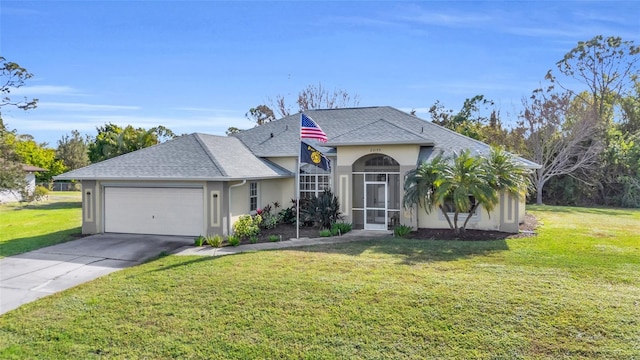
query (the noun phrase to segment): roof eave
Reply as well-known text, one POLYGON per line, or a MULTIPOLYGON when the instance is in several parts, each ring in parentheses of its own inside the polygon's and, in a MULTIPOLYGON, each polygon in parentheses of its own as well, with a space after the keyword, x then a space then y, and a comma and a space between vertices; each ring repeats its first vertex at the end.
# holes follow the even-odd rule
POLYGON ((367 146, 372 145, 370 146, 383 145, 409 145, 430 146, 436 146, 432 141, 383 141, 373 142, 369 141, 365 142, 351 142, 329 142, 325 145, 333 147, 340 146, 367 146))
POLYGON ((296 175, 292 173, 290 174, 264 176, 238 176, 216 177, 104 177, 106 176, 98 177, 78 177, 56 176, 52 179, 57 180, 98 181, 226 181, 249 180, 275 179, 280 178, 288 178, 293 177, 296 175))

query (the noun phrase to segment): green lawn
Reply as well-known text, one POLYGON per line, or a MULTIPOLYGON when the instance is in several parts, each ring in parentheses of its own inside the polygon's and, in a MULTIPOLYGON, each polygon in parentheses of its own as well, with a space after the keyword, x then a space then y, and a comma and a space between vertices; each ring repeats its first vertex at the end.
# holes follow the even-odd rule
POLYGON ((252 358, 365 359, 581 359, 585 358, 640 359, 640 210, 627 210, 532 207, 542 224, 537 237, 485 242, 409 240, 390 239, 280 251, 258 252, 217 258, 166 256, 26 305, 0 317, 0 358, 113 358, 248 359, 252 358))
POLYGON ((80 192, 49 192, 49 200, 32 204, 11 203, 0 205, 0 258, 67 241, 76 238, 73 236, 81 233, 81 197, 80 192))

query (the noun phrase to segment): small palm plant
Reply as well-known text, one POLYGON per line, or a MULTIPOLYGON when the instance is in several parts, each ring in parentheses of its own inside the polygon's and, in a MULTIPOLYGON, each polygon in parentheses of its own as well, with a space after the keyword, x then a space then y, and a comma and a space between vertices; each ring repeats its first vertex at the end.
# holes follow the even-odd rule
POLYGON ((457 234, 465 230, 471 217, 480 206, 489 212, 498 204, 499 193, 504 192, 520 197, 525 195, 530 183, 527 169, 515 162, 512 155, 500 148, 492 148, 487 157, 473 157, 468 149, 447 159, 440 155, 428 162, 424 162, 407 174, 404 186, 405 193, 403 203, 405 209, 417 204, 428 212, 436 208, 441 210, 450 227, 457 234), (454 211, 452 220, 445 206, 447 202, 453 203, 454 211), (462 224, 460 224, 460 214, 467 214, 462 224), (471 202, 471 197, 475 198, 475 202, 471 202))

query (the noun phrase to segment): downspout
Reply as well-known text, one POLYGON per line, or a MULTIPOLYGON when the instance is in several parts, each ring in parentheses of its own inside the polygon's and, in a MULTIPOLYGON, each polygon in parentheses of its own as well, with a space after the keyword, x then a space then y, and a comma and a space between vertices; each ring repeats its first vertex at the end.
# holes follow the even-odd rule
POLYGON ((231 185, 229 186, 228 191, 228 214, 227 218, 228 234, 232 234, 231 221, 231 191, 233 188, 242 186, 246 184, 247 180, 245 178, 242 182, 242 183, 231 185))

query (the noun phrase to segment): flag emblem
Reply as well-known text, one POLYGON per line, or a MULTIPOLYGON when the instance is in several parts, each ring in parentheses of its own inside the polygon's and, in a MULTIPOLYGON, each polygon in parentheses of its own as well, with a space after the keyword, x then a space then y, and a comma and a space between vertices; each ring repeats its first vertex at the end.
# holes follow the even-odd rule
POLYGON ((308 139, 315 139, 321 142, 327 142, 328 139, 326 133, 319 127, 316 122, 309 117, 308 118, 305 114, 301 114, 301 128, 300 138, 303 139, 307 138, 308 139))
POLYGON ((300 162, 309 164, 314 165, 326 171, 330 171, 331 167, 329 159, 325 156, 318 150, 311 146, 301 142, 301 151, 300 162))

